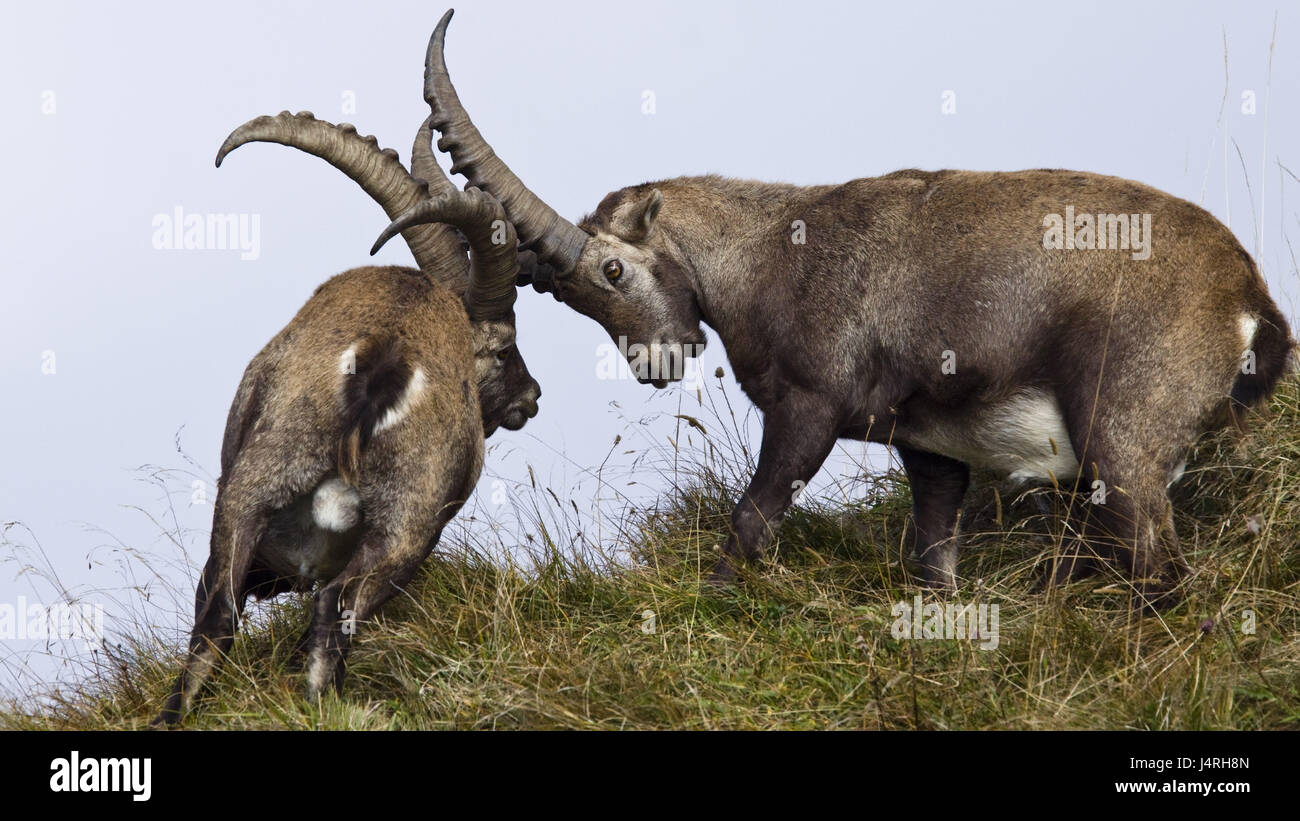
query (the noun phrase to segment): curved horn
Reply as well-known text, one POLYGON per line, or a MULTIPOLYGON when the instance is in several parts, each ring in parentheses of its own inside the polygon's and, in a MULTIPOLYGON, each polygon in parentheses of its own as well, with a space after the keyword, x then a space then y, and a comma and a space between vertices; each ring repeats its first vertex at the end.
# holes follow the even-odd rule
POLYGON ((493 151, 472 122, 461 104, 447 72, 444 53, 445 33, 454 10, 448 10, 440 20, 429 43, 426 60, 424 97, 432 112, 432 123, 442 134, 437 147, 453 156, 452 173, 463 173, 472 185, 492 194, 502 203, 525 244, 536 251, 541 260, 551 264, 559 275, 567 274, 576 265, 588 235, 562 217, 526 187, 493 151))
POLYGON ((433 136, 432 114, 423 121, 416 133, 411 152, 411 168, 410 173, 417 183, 424 183, 427 187, 427 197, 438 196, 445 193, 459 190, 441 169, 432 150, 433 136))
POLYGON ((516 285, 520 287, 531 285, 540 293, 553 292, 555 272, 553 266, 540 260, 532 250, 521 250, 518 255, 519 272, 516 279, 516 285))
POLYGON ((400 229, 393 226, 401 223, 408 226, 435 222, 453 225, 463 233, 470 245, 470 271, 465 303, 470 319, 476 321, 503 319, 509 316, 516 297, 516 278, 519 272, 518 238, 504 208, 494 196, 471 186, 462 192, 454 190, 424 201, 410 209, 387 228, 373 249, 372 254, 400 229))
MULTIPOLYGON (((426 148, 427 158, 413 155, 413 166, 419 159, 422 180, 413 178, 402 165, 395 150, 379 148, 376 137, 359 135, 351 124, 333 124, 316 118, 309 111, 295 114, 285 111, 275 116, 260 116, 235 129, 225 140, 216 156, 216 165, 220 167, 225 157, 237 147, 252 141, 273 142, 293 147, 324 159, 360 185, 384 210, 391 219, 433 195, 456 189, 433 160, 431 147, 426 148)), ((435 280, 451 285, 459 293, 467 269, 464 248, 452 229, 444 225, 413 225, 402 233, 421 271, 435 280)), ((432 125, 429 117, 417 132, 416 145, 431 146, 432 125)))

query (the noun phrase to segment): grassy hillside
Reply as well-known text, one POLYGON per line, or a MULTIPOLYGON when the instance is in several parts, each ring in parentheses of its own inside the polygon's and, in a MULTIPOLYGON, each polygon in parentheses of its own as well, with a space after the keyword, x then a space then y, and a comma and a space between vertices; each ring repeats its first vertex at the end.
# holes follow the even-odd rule
MULTIPOLYGON (((621 526, 632 563, 560 551, 555 534, 538 524, 532 568, 504 567, 470 548, 445 543, 410 590, 356 637, 344 698, 307 703, 288 657, 306 616, 305 600, 282 600, 238 640, 231 658, 186 726, 194 728, 1135 728, 1212 729, 1296 727, 1300 712, 1300 382, 1288 381, 1245 437, 1219 436, 1204 443, 1177 490, 1177 526, 1194 575, 1185 604, 1154 618, 1133 615, 1122 578, 1101 578, 1045 593, 1030 593, 1060 521, 1042 512, 1065 504, 1046 490, 1015 496, 1006 487, 986 482, 973 489, 964 515, 970 537, 959 568, 969 582, 955 600, 999 605, 997 648, 962 639, 894 639, 892 607, 918 594, 900 548, 908 517, 907 485, 894 475, 878 479, 866 503, 831 506, 805 496, 784 524, 770 561, 735 590, 716 591, 700 584, 716 555, 745 459, 704 434, 690 484, 651 510, 630 513, 621 526)), ((0 715, 0 728, 139 728, 158 710, 181 659, 151 639, 125 649, 79 686, 61 688, 40 713, 11 707, 0 715)))

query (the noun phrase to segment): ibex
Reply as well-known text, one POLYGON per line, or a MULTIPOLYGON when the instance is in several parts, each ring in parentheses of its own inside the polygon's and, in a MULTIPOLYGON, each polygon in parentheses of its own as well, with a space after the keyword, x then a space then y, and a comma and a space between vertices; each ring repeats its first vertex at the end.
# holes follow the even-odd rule
MULTIPOLYGON (((1099 569, 1099 559, 1118 560, 1133 578, 1136 601, 1171 603, 1186 569, 1172 524, 1167 488, 1196 436, 1272 393, 1295 344, 1262 276, 1228 228, 1190 203, 1131 180, 1067 170, 993 172, 905 170, 837 185, 800 186, 703 176, 677 178, 615 190, 576 226, 565 220, 528 189, 494 153, 466 114, 447 73, 443 50, 449 11, 432 36, 426 62, 425 95, 455 170, 500 199, 523 241, 555 270, 533 284, 600 323, 613 338, 657 350, 642 381, 680 378, 678 354, 699 352, 702 321, 718 332, 742 388, 764 415, 758 470, 734 510, 715 580, 733 579, 739 562, 757 558, 793 496, 818 470, 838 437, 884 443, 896 448, 913 493, 914 545, 927 584, 949 588, 956 583, 959 511, 973 465, 1021 479, 1107 489, 1103 503, 1084 503, 1049 581, 1071 580, 1099 569)), ((412 211, 396 220, 382 238, 420 223, 423 217, 412 211)))
POLYGON ((516 430, 537 413, 540 391, 515 345, 514 300, 519 264, 516 235, 497 200, 473 187, 460 193, 435 164, 427 120, 416 137, 410 175, 392 150, 379 150, 374 137, 360 138, 353 128, 285 112, 250 121, 230 134, 217 155, 217 166, 232 149, 251 141, 279 142, 323 158, 360 184, 392 217, 419 202, 432 223, 403 232, 420 268, 371 267, 349 270, 328 280, 248 365, 232 405, 223 440, 210 555, 198 585, 188 659, 156 724, 180 721, 233 640, 247 597, 316 589, 310 624, 300 642, 309 697, 342 685, 346 652, 356 623, 368 619, 410 580, 472 490, 481 471, 485 438, 500 426, 516 430), (449 224, 468 239, 469 260, 461 240, 449 224))

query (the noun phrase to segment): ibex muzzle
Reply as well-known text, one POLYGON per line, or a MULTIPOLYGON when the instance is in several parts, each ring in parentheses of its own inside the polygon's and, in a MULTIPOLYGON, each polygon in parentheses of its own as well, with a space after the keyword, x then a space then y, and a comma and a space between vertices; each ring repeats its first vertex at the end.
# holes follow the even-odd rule
MULTIPOLYGON (((1076 507, 1078 540, 1068 545, 1054 575, 1060 582, 1094 570, 1100 558, 1116 559, 1130 572, 1140 599, 1150 602, 1171 592, 1185 572, 1165 489, 1191 442, 1226 415, 1267 398, 1286 368, 1294 341, 1254 264, 1229 230, 1200 207, 1136 182, 1096 174, 1057 170, 989 172, 907 170, 837 185, 797 186, 705 176, 650 182, 611 193, 578 226, 566 221, 529 190, 494 153, 469 119, 447 74, 442 52, 449 11, 429 43, 425 89, 442 147, 473 184, 499 197, 524 242, 554 267, 554 277, 534 283, 601 324, 617 342, 693 344, 705 322, 719 334, 741 387, 765 415, 758 469, 731 518, 731 533, 714 576, 731 579, 737 561, 756 559, 795 494, 815 474, 839 437, 885 443, 896 447, 913 491, 916 547, 927 582, 948 587, 956 583, 959 509, 973 464, 1021 478, 1109 490, 1076 507)), ((393 227, 419 224, 407 213, 393 227)))
POLYGON ((458 192, 433 161, 429 123, 421 127, 412 153, 412 177, 392 153, 352 129, 285 112, 275 117, 259 117, 233 132, 216 159, 249 141, 276 141, 322 157, 359 183, 392 216, 414 206, 431 221, 404 233, 420 268, 372 267, 347 271, 322 284, 289 324, 250 362, 237 392, 224 433, 210 556, 197 588, 193 631, 184 670, 156 723, 178 723, 231 644, 247 597, 316 589, 311 622, 298 645, 305 660, 308 695, 342 686, 346 653, 355 629, 405 585, 438 541, 443 527, 471 493, 482 468, 484 438, 500 426, 515 430, 537 413, 540 392, 515 345, 514 300, 521 259, 534 274, 532 255, 518 256, 516 235, 498 201, 477 189, 458 192), (468 241, 469 256, 456 232, 468 241))

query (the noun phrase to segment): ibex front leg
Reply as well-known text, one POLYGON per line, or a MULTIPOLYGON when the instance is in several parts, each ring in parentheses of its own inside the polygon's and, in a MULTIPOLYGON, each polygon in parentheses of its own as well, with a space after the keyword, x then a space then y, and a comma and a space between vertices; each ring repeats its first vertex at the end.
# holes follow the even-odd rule
POLYGON ((837 420, 829 403, 814 395, 790 392, 784 397, 780 404, 766 412, 758 467, 746 491, 734 510, 731 519, 731 532, 712 576, 714 583, 725 583, 735 578, 737 563, 757 560, 787 509, 821 466, 833 446, 837 436, 837 420))
POLYGON ((954 589, 956 585, 956 572, 960 541, 957 531, 959 510, 969 483, 969 469, 965 464, 943 456, 901 446, 897 449, 908 478, 913 499, 913 516, 915 536, 915 554, 923 570, 923 578, 927 586, 943 589, 954 589))

